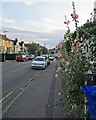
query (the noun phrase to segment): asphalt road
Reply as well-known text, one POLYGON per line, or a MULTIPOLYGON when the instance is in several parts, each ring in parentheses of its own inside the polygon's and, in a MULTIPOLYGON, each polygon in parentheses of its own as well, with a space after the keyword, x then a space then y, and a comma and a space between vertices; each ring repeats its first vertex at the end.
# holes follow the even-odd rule
POLYGON ((55 106, 55 105, 59 100, 60 96, 58 96, 59 89, 58 82, 55 77, 56 67, 56 62, 51 62, 51 64, 44 70, 37 70, 31 69, 31 62, 18 62, 15 61, 11 62, 3 63, 2 76, 2 83, 3 97, 2 99, 4 108, 3 109, 3 117, 6 118, 64 118, 63 109, 61 106, 55 106))
POLYGON ((12 62, 6 62, 2 64, 2 89, 3 97, 5 96, 10 92, 15 89, 20 88, 23 84, 31 79, 39 72, 41 71, 39 70, 35 70, 31 69, 31 61, 25 62, 18 62, 14 61, 12 62))

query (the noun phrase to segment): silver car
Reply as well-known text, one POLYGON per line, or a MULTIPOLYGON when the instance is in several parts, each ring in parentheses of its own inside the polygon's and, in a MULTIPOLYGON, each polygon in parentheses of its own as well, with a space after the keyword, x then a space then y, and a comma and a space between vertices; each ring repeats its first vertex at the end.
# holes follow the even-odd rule
POLYGON ((45 69, 47 65, 47 59, 46 58, 41 56, 37 56, 37 58, 36 56, 32 62, 31 66, 33 67, 31 68, 41 69, 45 69))

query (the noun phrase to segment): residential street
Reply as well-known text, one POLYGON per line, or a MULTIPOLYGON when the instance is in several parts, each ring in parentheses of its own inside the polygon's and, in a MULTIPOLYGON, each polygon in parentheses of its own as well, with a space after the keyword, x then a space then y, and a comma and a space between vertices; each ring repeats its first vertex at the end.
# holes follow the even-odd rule
POLYGON ((59 102, 59 100, 60 96, 58 96, 59 90, 58 81, 56 77, 55 79, 56 63, 57 62, 51 62, 51 64, 44 70, 37 70, 31 69, 31 61, 25 62, 20 62, 12 61, 14 62, 3 63, 3 85, 3 98, 5 98, 3 102, 3 106, 5 106, 3 112, 3 118, 64 118, 64 112, 61 104, 56 106, 57 102, 59 102))

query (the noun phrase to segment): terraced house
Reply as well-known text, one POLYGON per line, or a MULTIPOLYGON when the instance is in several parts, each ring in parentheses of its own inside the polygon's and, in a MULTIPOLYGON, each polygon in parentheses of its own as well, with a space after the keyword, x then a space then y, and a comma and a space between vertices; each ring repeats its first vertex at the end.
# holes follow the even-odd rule
POLYGON ((17 39, 17 38, 14 40, 12 40, 8 38, 6 37, 8 36, 0 34, 0 53, 5 53, 12 54, 19 53, 24 51, 24 42, 23 41, 19 43, 17 39))

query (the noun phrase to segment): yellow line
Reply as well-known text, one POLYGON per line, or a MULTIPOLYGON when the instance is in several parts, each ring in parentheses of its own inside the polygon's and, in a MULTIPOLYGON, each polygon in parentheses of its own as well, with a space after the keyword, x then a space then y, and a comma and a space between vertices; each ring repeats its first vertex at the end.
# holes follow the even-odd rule
POLYGON ((0 103, 4 100, 14 92, 14 90, 12 91, 1 100, 0 99, 0 103))

